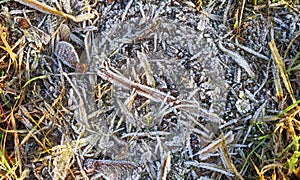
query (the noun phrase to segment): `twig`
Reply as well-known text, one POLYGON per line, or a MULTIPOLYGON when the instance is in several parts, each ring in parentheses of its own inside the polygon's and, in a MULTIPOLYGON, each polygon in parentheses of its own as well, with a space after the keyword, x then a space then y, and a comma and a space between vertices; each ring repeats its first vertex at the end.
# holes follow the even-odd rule
POLYGON ((133 136, 137 137, 150 136, 166 136, 171 135, 171 133, 162 131, 156 131, 154 132, 149 132, 133 133, 128 133, 122 136, 121 139, 133 136))
POLYGON ((81 15, 75 16, 70 15, 65 13, 61 11, 56 10, 56 9, 51 7, 36 0, 15 0, 15 1, 32 8, 44 13, 48 14, 52 14, 63 17, 69 19, 70 19, 76 22, 81 22, 90 19, 94 18, 94 15, 90 13, 86 13, 81 15))
POLYGON ((114 84, 121 86, 125 88, 131 89, 135 89, 138 94, 148 98, 156 102, 160 102, 166 100, 167 103, 176 103, 174 104, 180 103, 176 98, 163 92, 157 90, 147 86, 136 83, 135 83, 131 81, 125 77, 115 73, 107 68, 106 69, 102 68, 98 70, 96 70, 96 72, 100 77, 113 83, 114 84))

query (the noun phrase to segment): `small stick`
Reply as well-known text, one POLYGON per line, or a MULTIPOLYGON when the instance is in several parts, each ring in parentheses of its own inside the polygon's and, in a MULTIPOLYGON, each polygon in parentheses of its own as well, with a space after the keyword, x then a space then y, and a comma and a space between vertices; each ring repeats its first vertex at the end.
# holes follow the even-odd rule
POLYGON ((15 1, 39 11, 48 14, 52 14, 63 17, 69 19, 74 20, 72 21, 79 22, 84 21, 90 19, 94 17, 94 15, 90 13, 88 13, 81 15, 76 16, 76 17, 65 13, 61 11, 59 11, 52 7, 42 3, 36 0, 15 0, 15 1))
POLYGON ((161 102, 169 104, 174 105, 175 108, 177 108, 194 113, 204 118, 207 118, 209 121, 219 123, 225 121, 217 115, 206 110, 197 105, 190 103, 189 102, 180 100, 170 95, 153 88, 137 83, 131 81, 119 73, 114 72, 108 68, 103 67, 99 69, 95 69, 96 72, 102 79, 107 80, 116 85, 119 86, 129 89, 135 89, 137 93, 138 94, 154 101, 155 102, 161 102))
POLYGON ((154 132, 149 132, 133 133, 128 133, 122 136, 121 139, 133 136, 137 137, 150 136, 167 136, 171 134, 172 133, 161 131, 156 131, 154 132))
POLYGON ((180 104, 180 101, 179 101, 174 97, 165 93, 152 88, 147 86, 136 83, 133 82, 128 79, 127 78, 115 73, 108 69, 101 68, 100 70, 96 70, 96 72, 100 77, 113 83, 113 84, 120 85, 126 88, 131 89, 135 89, 138 94, 148 98, 156 102, 160 102, 166 100, 167 103, 171 103, 180 104))

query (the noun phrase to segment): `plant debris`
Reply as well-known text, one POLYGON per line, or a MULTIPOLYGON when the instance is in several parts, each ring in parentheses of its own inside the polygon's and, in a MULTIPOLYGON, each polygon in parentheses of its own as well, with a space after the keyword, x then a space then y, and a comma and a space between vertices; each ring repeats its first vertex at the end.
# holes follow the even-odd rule
POLYGON ((53 1, 18 0, 1 2, 0 25, 0 135, 0 179, 272 179, 300 179, 299 153, 300 83, 299 55, 300 49, 299 1, 198 1, 112 1, 53 1))

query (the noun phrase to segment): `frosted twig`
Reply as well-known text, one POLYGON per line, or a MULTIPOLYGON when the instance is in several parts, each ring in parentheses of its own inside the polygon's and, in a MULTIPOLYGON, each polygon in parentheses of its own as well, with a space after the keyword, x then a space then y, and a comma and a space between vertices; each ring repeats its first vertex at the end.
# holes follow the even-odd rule
POLYGON ((250 53, 256 56, 257 57, 267 61, 268 59, 269 61, 269 58, 261 54, 256 51, 254 51, 254 50, 242 45, 237 43, 236 45, 240 48, 248 52, 249 53, 250 53))
POLYGON ((171 133, 162 131, 156 131, 152 132, 148 132, 134 133, 128 133, 122 136, 121 139, 128 137, 134 136, 138 137, 147 136, 166 136, 171 135, 171 133))
POLYGON ((196 161, 188 161, 184 163, 187 165, 195 166, 195 167, 207 169, 213 171, 218 172, 227 176, 232 176, 230 177, 235 176, 231 173, 227 171, 229 170, 224 170, 219 168, 221 167, 216 167, 216 165, 215 164, 205 163, 201 163, 200 161, 200 163, 196 161))
POLYGON ((254 73, 251 69, 248 63, 242 56, 235 52, 229 50, 225 48, 222 44, 221 40, 219 40, 218 45, 218 46, 220 49, 222 51, 226 53, 230 56, 231 56, 234 61, 240 66, 245 69, 245 70, 249 75, 251 78, 255 78, 255 74, 254 73))
MULTIPOLYGON (((195 154, 194 155, 194 156, 199 155, 200 159, 203 160, 207 159, 210 156, 207 156, 208 153, 215 152, 217 148, 220 148, 222 144, 222 139, 220 138, 214 141, 204 148, 195 154)), ((232 142, 234 139, 233 133, 234 132, 230 131, 224 136, 224 138, 227 144, 232 142)))
POLYGON ((125 77, 112 71, 107 68, 106 69, 102 68, 98 70, 96 70, 97 73, 100 77, 109 81, 116 85, 121 86, 128 89, 135 89, 138 94, 142 96, 146 97, 156 102, 159 102, 166 100, 167 103, 180 103, 175 101, 177 100, 176 98, 165 93, 152 88, 147 86, 136 83, 135 83, 131 81, 125 77))

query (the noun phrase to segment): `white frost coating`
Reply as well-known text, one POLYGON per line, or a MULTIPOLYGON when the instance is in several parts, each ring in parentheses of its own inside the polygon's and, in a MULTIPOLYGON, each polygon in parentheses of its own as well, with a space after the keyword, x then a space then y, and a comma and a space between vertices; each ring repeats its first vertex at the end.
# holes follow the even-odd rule
MULTIPOLYGON (((131 161, 145 165, 152 178, 164 177, 169 172, 170 158, 164 158, 166 166, 159 171, 163 174, 155 173, 150 164, 163 159, 163 154, 185 154, 187 138, 190 142, 190 156, 196 157, 191 153, 207 155, 216 152, 222 140, 216 138, 219 132, 219 126, 224 123, 222 116, 224 112, 227 92, 227 85, 224 75, 224 70, 220 62, 217 45, 211 37, 204 32, 180 23, 162 18, 149 20, 138 18, 132 18, 121 23, 111 23, 110 27, 100 33, 97 38, 96 47, 93 51, 92 58, 94 63, 93 67, 98 76, 112 83, 111 101, 115 110, 107 119, 103 119, 104 127, 110 127, 105 130, 109 135, 105 135, 107 142, 113 142, 114 146, 107 148, 102 146, 97 149, 111 158, 131 161), (192 135, 199 140, 198 144, 192 140, 192 135), (145 156, 149 151, 149 156, 145 161, 145 156), (218 142, 208 146, 210 142, 218 142), (114 127, 122 127, 114 130, 114 127)), ((232 134, 226 134, 226 143, 230 143, 234 140, 232 134)), ((213 170, 231 176, 231 173, 224 173, 222 169, 213 170)), ((205 168, 207 164, 200 164, 205 168)))

